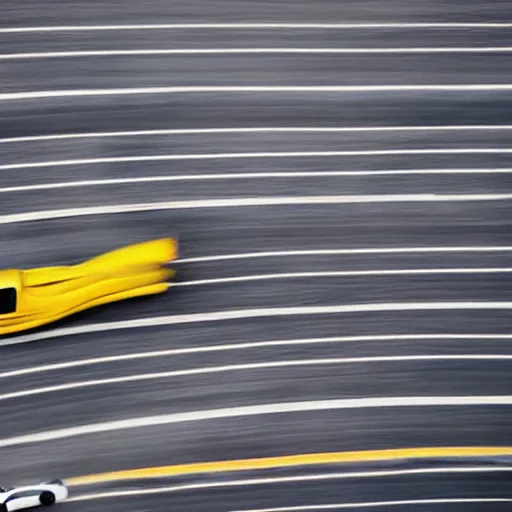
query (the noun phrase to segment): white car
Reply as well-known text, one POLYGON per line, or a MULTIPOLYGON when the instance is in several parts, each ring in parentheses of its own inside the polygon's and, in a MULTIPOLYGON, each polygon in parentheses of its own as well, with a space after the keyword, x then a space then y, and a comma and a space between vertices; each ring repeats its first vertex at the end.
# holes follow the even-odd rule
POLYGON ((42 506, 49 506, 67 499, 69 492, 67 487, 63 481, 56 479, 51 481, 29 486, 18 487, 9 489, 0 488, 0 512, 9 512, 42 506))

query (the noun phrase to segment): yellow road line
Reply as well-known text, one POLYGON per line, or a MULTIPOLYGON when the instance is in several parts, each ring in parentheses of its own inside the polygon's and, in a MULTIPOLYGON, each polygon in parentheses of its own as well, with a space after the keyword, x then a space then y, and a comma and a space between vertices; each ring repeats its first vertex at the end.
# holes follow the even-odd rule
POLYGON ((506 447, 432 447, 336 452, 303 454, 273 457, 183 464, 134 469, 80 476, 67 479, 67 485, 74 486, 125 480, 146 479, 184 475, 265 469, 326 464, 355 463, 427 458, 512 456, 512 446, 506 447))

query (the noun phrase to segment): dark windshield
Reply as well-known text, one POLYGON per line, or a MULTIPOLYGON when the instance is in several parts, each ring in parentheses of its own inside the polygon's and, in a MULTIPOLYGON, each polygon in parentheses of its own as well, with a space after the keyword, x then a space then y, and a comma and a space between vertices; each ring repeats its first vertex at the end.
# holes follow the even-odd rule
POLYGON ((4 288, 0 290, 0 314, 7 314, 16 312, 16 307, 17 297, 15 288, 4 288))

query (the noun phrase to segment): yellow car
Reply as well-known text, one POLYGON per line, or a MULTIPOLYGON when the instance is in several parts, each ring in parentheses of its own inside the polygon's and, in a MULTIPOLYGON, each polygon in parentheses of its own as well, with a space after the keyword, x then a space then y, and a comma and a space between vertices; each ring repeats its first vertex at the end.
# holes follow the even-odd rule
POLYGON ((133 245, 109 252, 77 265, 20 270, 12 269, 0 270, 0 336, 41 326, 93 307, 130 298, 161 293, 168 289, 167 280, 175 275, 174 271, 163 266, 178 257, 178 242, 174 239, 165 238, 133 245))

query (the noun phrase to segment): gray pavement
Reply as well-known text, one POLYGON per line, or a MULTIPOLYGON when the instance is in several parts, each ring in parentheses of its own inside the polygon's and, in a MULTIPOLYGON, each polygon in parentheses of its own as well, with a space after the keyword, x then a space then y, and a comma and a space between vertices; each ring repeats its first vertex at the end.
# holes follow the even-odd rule
MULTIPOLYGON (((511 395, 510 360, 373 361, 249 369, 90 386, 8 398, 7 394, 99 379, 222 366, 335 358, 435 355, 512 355, 509 339, 496 337, 512 332, 508 310, 432 310, 303 315, 165 325, 87 333, 89 324, 173 315, 254 308, 449 301, 512 301, 510 273, 445 274, 273 279, 172 288, 164 295, 107 306, 35 331, 40 341, 3 346, 0 339, 0 441, 20 435, 117 420, 259 404, 365 397, 511 395), (185 353, 106 362, 7 376, 3 372, 94 358, 183 348, 185 353), (252 342, 270 342, 262 347, 196 352, 195 348, 252 342), (274 342, 338 336, 339 341, 282 345, 274 342), (84 333, 51 338, 51 328, 83 327, 84 333)), ((0 119, 0 215, 65 208, 152 202, 284 196, 412 194, 512 194, 512 174, 495 171, 512 167, 512 130, 445 130, 207 133, 204 129, 271 127, 403 127, 510 124, 511 96, 505 91, 310 93, 267 92, 104 96, 2 101, 0 119), (198 132, 62 139, 9 141, 4 139, 61 134, 186 129, 198 132), (143 177, 173 177, 176 181, 117 183, 33 190, 26 187, 88 180, 134 179, 143 177), (233 179, 189 179, 195 175, 250 174, 297 171, 310 176, 244 176, 233 179), (200 159, 189 155, 275 152, 291 155, 200 159), (410 170, 406 175, 326 175, 322 172, 410 170), (358 151, 366 154, 294 156, 294 152, 358 151), (174 160, 115 161, 125 157, 155 157, 182 154, 174 160), (410 154, 410 150, 446 150, 444 154, 410 154), (480 169, 487 172, 454 173, 458 169, 480 169), (449 170, 443 174, 424 174, 426 170, 449 170), (82 159, 77 166, 61 162, 82 159), (43 168, 29 165, 54 161, 43 168)), ((157 237, 179 235, 181 258, 268 251, 512 245, 510 201, 442 201, 194 209, 105 215, 0 225, 0 259, 3 267, 25 267, 74 263, 115 247, 157 237)), ((510 28, 262 28, 7 32, 3 28, 69 25, 196 23, 368 23, 511 22, 507 2, 332 2, 203 2, 7 2, 0 7, 0 53, 200 48, 380 48, 509 46, 510 28)), ((432 446, 511 446, 512 414, 509 406, 461 406, 384 408, 287 413, 178 423, 93 434, 1 448, 0 482, 12 483, 148 466, 317 452, 432 446)), ((510 53, 472 54, 301 55, 287 53, 270 55, 105 56, 0 60, 0 95, 10 92, 191 85, 274 85, 509 84, 511 79, 510 53)), ((175 509, 224 511, 319 504, 445 498, 512 498, 508 472, 366 478, 204 490, 70 502, 59 509, 73 511, 110 509, 128 511, 175 509)), ((492 251, 293 255, 208 262, 177 262, 178 283, 250 275, 324 271, 509 267, 511 250, 492 251)), ((397 506, 401 510, 508 510, 510 505, 477 503, 397 506)), ((268 473, 212 475, 213 480, 269 476, 268 473)), ((145 490, 165 482, 140 481, 133 488, 145 490)), ((206 481, 200 474, 184 480, 191 485, 206 481)), ((446 461, 429 462, 431 467, 447 465, 446 461)))

